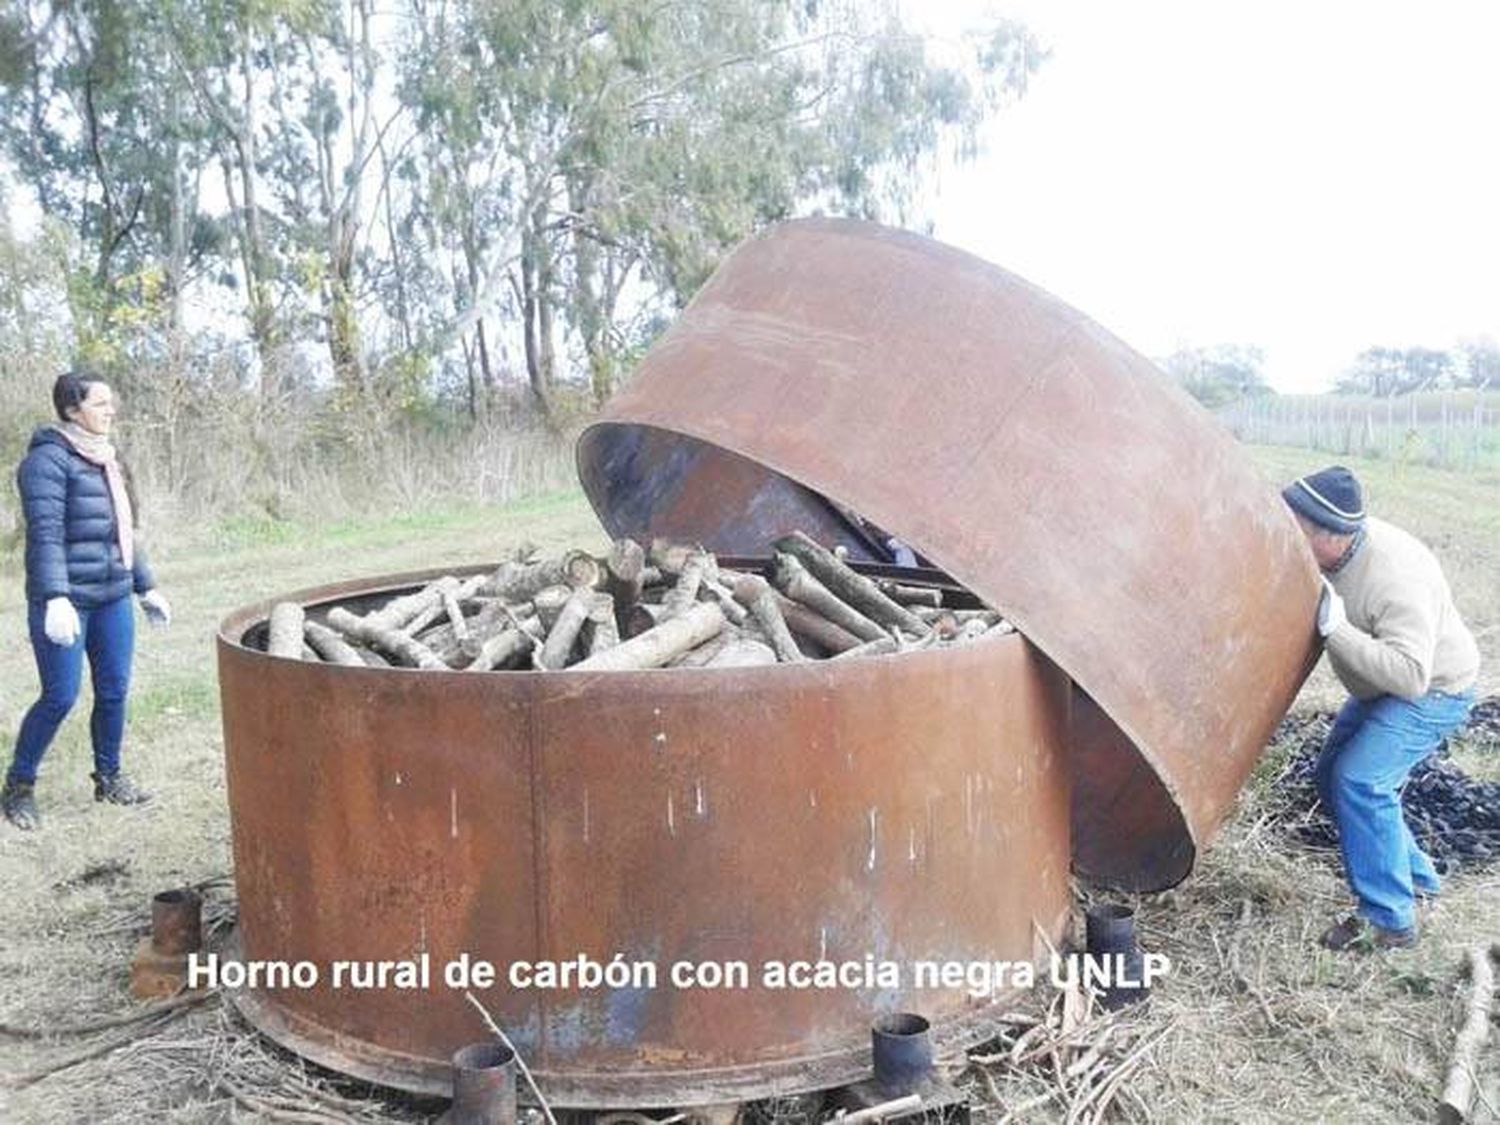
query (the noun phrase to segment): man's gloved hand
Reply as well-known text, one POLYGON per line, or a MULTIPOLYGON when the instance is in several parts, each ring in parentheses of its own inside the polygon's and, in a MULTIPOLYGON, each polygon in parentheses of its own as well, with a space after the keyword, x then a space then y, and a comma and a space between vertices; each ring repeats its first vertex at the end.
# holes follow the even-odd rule
POLYGON ((62 647, 70 647, 75 643, 81 630, 80 621, 75 608, 67 597, 55 597, 47 601, 45 609, 44 631, 49 640, 62 647))
POLYGON ((1323 587, 1317 614, 1318 629, 1320 636, 1326 639, 1348 620, 1343 600, 1326 577, 1322 578, 1323 587))
POLYGON ((152 624, 165 626, 171 623, 171 607, 166 598, 157 589, 153 588, 140 595, 139 599, 141 607, 147 618, 152 624))

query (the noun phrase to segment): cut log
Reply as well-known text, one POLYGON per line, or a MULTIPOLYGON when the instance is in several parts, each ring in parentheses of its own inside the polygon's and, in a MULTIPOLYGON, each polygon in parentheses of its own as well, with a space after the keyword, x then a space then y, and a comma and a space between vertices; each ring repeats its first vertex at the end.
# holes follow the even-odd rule
POLYGON ((555 584, 536 592, 533 599, 536 613, 545 632, 550 633, 573 593, 573 589, 565 584, 555 584))
POLYGON ((773 590, 773 596, 783 617, 793 634, 821 650, 830 653, 846 651, 862 643, 860 638, 823 617, 807 606, 789 599, 778 590, 773 590))
POLYGON ((608 576, 606 565, 587 552, 580 550, 570 550, 564 555, 563 565, 566 584, 576 588, 601 589, 605 586, 608 576))
POLYGON ((385 657, 371 648, 361 645, 354 646, 357 653, 367 666, 375 668, 392 668, 391 662, 385 657))
MULTIPOLYGON (((629 538, 621 538, 613 543, 605 559, 607 577, 605 587, 613 599, 619 611, 623 614, 640 599, 644 584, 645 552, 640 544, 629 538)), ((618 623, 623 627, 624 623, 621 619, 618 623)))
POLYGON ((781 661, 791 663, 804 661, 805 657, 797 645, 777 603, 774 591, 765 579, 756 575, 744 575, 737 580, 734 587, 734 598, 749 611, 767 634, 776 657, 781 661))
POLYGON ((777 552, 774 579, 777 586, 790 598, 807 606, 818 614, 864 641, 883 639, 887 636, 880 626, 838 598, 811 574, 807 570, 797 558, 789 554, 777 552))
POLYGON ((701 548, 695 545, 678 542, 657 537, 651 543, 648 555, 649 562, 659 570, 664 578, 677 578, 693 556, 703 553, 701 548))
POLYGON ((882 625, 891 625, 920 638, 928 633, 928 627, 907 609, 884 594, 873 580, 855 571, 805 534, 799 531, 776 540, 774 546, 777 551, 793 555, 826 587, 846 603, 870 619, 882 625))
POLYGON ((346 635, 387 653, 408 665, 431 670, 446 670, 447 666, 427 647, 414 639, 399 632, 397 628, 370 616, 362 618, 340 607, 334 607, 328 612, 328 625, 346 635))
POLYGON ((1458 1125, 1469 1120, 1478 1085, 1481 1052, 1490 1032, 1490 1017, 1494 994, 1494 976, 1490 950, 1482 945, 1475 945, 1467 951, 1470 984, 1466 1020, 1456 1037, 1445 1084, 1438 1110, 1438 1119, 1445 1125, 1458 1125))
POLYGON ((270 614, 267 650, 271 655, 301 660, 303 640, 304 609, 299 603, 283 602, 275 605, 270 614))
POLYGON ((614 599, 608 592, 595 595, 594 604, 588 615, 586 644, 587 648, 587 655, 594 655, 616 646, 621 642, 614 599))
POLYGON ((899 646, 893 637, 887 635, 880 638, 866 642, 854 648, 837 654, 830 658, 830 662, 896 653, 899 646))
POLYGON ((465 667, 466 671, 481 672, 503 667, 518 660, 534 650, 535 638, 523 628, 511 627, 487 638, 480 644, 471 662, 465 667))
POLYGON ((678 654, 696 646, 721 631, 727 622, 716 603, 700 603, 691 607, 679 617, 666 621, 652 629, 605 651, 592 655, 573 667, 577 671, 637 670, 662 666, 678 654))
POLYGON ((901 605, 937 608, 942 607, 942 591, 935 587, 921 587, 906 585, 887 579, 876 580, 878 589, 893 601, 901 605))
POLYGON ((742 576, 737 574, 727 582, 719 571, 716 558, 711 554, 705 554, 704 572, 700 588, 699 597, 704 600, 712 599, 717 602, 730 624, 743 625, 750 619, 749 611, 733 597, 732 582, 742 576))
POLYGON ((457 581, 451 576, 444 575, 416 592, 393 599, 374 612, 366 615, 365 619, 377 628, 399 630, 424 611, 435 605, 440 605, 442 591, 457 581))
POLYGON ((554 585, 567 585, 568 572, 565 558, 559 557, 527 562, 509 560, 502 563, 480 588, 480 593, 514 602, 529 600, 540 590, 554 585))
POLYGON ((727 622, 725 628, 719 633, 693 648, 675 657, 664 666, 672 668, 700 668, 705 666, 728 645, 741 639, 741 633, 727 622))
POLYGON ((366 662, 357 650, 346 642, 337 632, 317 622, 306 620, 303 625, 303 633, 308 644, 317 651, 324 660, 341 665, 364 667, 366 662))
POLYGON ((435 622, 448 615, 450 601, 456 604, 471 598, 487 578, 480 574, 462 582, 452 577, 440 578, 432 587, 437 596, 401 627, 401 631, 409 636, 417 637, 435 622))
POLYGON ((443 592, 441 596, 443 608, 446 616, 454 631, 454 635, 461 641, 468 638, 469 632, 468 625, 459 603, 458 591, 450 589, 443 592))
POLYGON ((778 663, 777 653, 768 645, 758 641, 743 638, 729 642, 706 663, 705 667, 720 668, 772 665, 778 663))
POLYGON ((555 671, 566 667, 584 625, 595 605, 597 595, 591 588, 579 587, 574 589, 558 616, 540 649, 535 652, 533 657, 535 668, 544 671, 555 671))
POLYGON ((663 616, 667 620, 683 615, 697 600, 698 594, 709 565, 709 558, 704 552, 695 552, 685 562, 681 568, 675 584, 662 600, 663 616))

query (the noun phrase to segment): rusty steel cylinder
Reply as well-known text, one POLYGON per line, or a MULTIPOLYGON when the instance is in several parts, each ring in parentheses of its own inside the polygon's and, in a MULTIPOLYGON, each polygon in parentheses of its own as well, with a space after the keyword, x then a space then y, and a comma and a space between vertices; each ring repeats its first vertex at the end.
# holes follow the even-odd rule
MULTIPOLYGON (((313 988, 247 988, 235 1000, 256 1026, 315 1061, 383 1083, 435 1094, 451 1093, 450 1054, 481 1031, 473 1009, 441 971, 464 957, 496 966, 496 980, 473 990, 510 1037, 553 1105, 586 1108, 702 1105, 827 1087, 861 1077, 868 1066, 868 1026, 887 1010, 922 1006, 940 1047, 970 1041, 1004 991, 975 998, 965 986, 914 987, 916 962, 1034 961, 1069 925, 1068 791, 1062 740, 1069 683, 1019 635, 860 661, 631 672, 509 672, 490 675, 304 663, 260 651, 266 606, 232 615, 219 632, 220 679, 239 909, 238 956, 253 962, 311 962, 321 973, 313 988), (425 959, 432 981, 411 989, 333 987, 331 963, 425 959), (580 960, 653 968, 657 977, 593 982, 538 986, 539 967, 580 960), (766 964, 844 966, 842 985, 766 983, 766 964)), ((435 572, 289 594, 314 617, 334 603, 365 605, 417 587, 435 572)))

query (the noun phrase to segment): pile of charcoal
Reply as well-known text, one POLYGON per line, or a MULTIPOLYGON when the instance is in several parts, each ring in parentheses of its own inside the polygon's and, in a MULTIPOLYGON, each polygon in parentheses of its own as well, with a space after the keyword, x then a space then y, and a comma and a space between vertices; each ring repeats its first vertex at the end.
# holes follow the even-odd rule
POLYGON ((616 541, 604 558, 577 549, 541 559, 530 554, 507 561, 493 572, 462 578, 447 576, 377 606, 359 604, 307 607, 288 601, 275 605, 260 643, 275 656, 333 663, 440 670, 636 670, 665 667, 737 667, 878 655, 967 642, 1015 630, 967 591, 947 585, 909 584, 866 576, 799 531, 775 541, 773 557, 758 569, 733 570, 701 547, 657 539, 648 550, 629 538, 616 541))
MULTIPOLYGON (((1450 761, 1446 745, 1413 769, 1402 792, 1402 810, 1417 842, 1431 856, 1439 870, 1446 873, 1463 866, 1482 867, 1500 859, 1500 782, 1481 782, 1470 777, 1450 761)), ((1271 744, 1288 746, 1291 752, 1275 785, 1284 804, 1277 821, 1299 841, 1314 848, 1337 848, 1337 835, 1328 811, 1319 803, 1313 771, 1319 751, 1331 727, 1332 715, 1289 716, 1278 729, 1271 744)), ((1459 734, 1465 741, 1491 751, 1500 751, 1500 697, 1491 697, 1476 705, 1469 724, 1459 734)))

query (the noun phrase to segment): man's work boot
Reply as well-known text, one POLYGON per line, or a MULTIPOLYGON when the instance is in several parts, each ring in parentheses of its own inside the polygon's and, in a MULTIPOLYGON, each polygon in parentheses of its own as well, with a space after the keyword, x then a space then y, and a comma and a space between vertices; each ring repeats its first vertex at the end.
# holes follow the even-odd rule
POLYGON ((19 829, 29 831, 40 827, 40 818, 34 798, 34 783, 24 783, 7 779, 3 789, 0 793, 0 807, 6 820, 19 829))
POLYGON ((95 773, 90 775, 94 781, 94 798, 96 802, 106 802, 118 805, 140 805, 148 802, 153 798, 149 792, 137 786, 122 773, 107 775, 95 773))
POLYGON ((1319 939, 1321 946, 1334 951, 1366 952, 1408 948, 1416 944, 1417 937, 1415 928, 1392 930, 1375 925, 1356 915, 1351 915, 1327 929, 1319 939))

